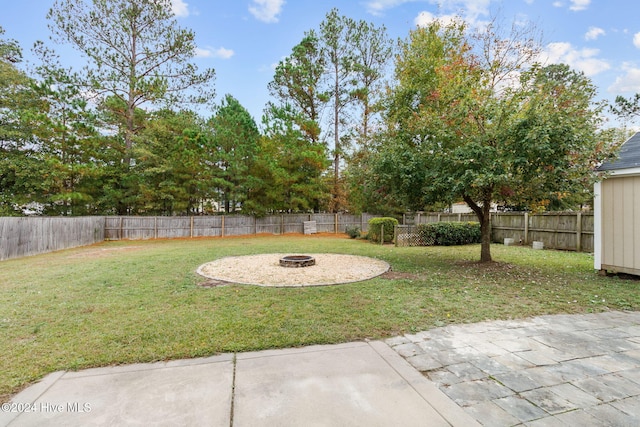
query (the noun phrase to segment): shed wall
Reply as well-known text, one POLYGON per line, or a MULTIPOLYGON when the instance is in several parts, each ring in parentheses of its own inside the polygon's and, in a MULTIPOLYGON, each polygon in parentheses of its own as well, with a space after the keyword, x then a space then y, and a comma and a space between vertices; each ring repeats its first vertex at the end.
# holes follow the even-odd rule
POLYGON ((640 176, 609 177, 602 182, 600 192, 602 205, 602 244, 601 265, 602 269, 636 274, 640 274, 640 176))

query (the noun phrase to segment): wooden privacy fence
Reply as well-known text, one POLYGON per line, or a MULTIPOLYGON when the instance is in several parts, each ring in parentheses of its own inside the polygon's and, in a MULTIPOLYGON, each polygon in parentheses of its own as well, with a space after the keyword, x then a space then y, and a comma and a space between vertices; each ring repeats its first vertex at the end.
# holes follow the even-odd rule
POLYGON ((238 215, 221 216, 169 217, 140 217, 134 216, 112 217, 0 217, 0 260, 42 253, 95 243, 106 240, 204 237, 219 237, 249 235, 266 233, 275 234, 312 232, 329 233, 344 233, 347 227, 358 227, 365 232, 368 228, 368 220, 376 216, 365 213, 361 215, 337 214, 289 214, 258 217, 238 215))
POLYGON ((105 222, 105 217, 0 217, 0 260, 32 255, 73 247, 93 244, 104 240, 105 222))
MULTIPOLYGON (((513 238, 515 244, 531 245, 535 241, 542 241, 545 248, 590 252, 594 251, 594 218, 592 212, 550 212, 539 214, 530 214, 526 212, 502 212, 491 214, 492 241, 502 243, 505 238, 513 238)), ((419 244, 415 229, 417 224, 445 221, 477 221, 475 214, 416 213, 403 215, 403 225, 398 227, 396 244, 402 246, 411 246, 419 244)))
POLYGON ((319 233, 344 233, 346 228, 357 226, 362 230, 366 231, 368 226, 368 220, 375 216, 367 214, 358 215, 340 214, 286 214, 261 217, 239 215, 219 216, 165 217, 140 217, 134 216, 106 217, 104 238, 108 240, 131 239, 180 238, 203 237, 218 237, 263 234, 305 233, 305 222, 315 222, 315 231, 319 233))

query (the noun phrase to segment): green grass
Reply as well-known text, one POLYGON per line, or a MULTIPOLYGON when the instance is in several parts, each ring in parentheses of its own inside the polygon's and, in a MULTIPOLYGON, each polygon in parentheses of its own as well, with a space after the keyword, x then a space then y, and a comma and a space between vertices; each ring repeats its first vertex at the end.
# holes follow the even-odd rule
POLYGON ((223 352, 233 352, 381 338, 456 323, 515 318, 554 313, 574 313, 640 309, 639 281, 597 276, 593 269, 593 258, 586 254, 493 245, 492 252, 497 263, 478 265, 480 246, 399 248, 343 238, 316 236, 275 236, 246 238, 108 242, 88 247, 0 262, 0 402, 50 372, 116 364, 205 356, 223 352), (340 286, 304 288, 266 288, 237 285, 209 288, 197 285, 204 280, 195 274, 197 266, 220 257, 271 252, 308 253, 334 252, 382 258, 392 264, 393 276, 340 286))

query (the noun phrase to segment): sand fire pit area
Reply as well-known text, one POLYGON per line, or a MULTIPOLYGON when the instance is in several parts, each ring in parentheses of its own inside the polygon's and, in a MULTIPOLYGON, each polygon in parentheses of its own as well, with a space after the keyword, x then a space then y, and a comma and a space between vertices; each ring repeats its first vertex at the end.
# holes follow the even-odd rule
POLYGON ((197 273, 209 279, 229 283, 276 287, 295 287, 332 285, 356 282, 374 278, 388 271, 391 266, 386 262, 378 259, 362 256, 339 254, 291 254, 274 253, 266 254, 226 257, 215 260, 202 265, 197 269, 197 273), (315 260, 315 264, 297 268, 282 267, 281 259, 301 256, 310 257, 315 260))

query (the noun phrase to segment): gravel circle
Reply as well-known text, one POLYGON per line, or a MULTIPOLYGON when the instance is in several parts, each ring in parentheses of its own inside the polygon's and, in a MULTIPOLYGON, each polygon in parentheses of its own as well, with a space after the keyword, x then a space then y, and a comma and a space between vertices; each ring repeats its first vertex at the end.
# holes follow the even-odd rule
POLYGON ((357 282, 373 278, 383 274, 389 270, 390 266, 387 262, 373 258, 361 256, 338 254, 303 254, 315 257, 316 264, 312 266, 296 268, 289 268, 280 266, 279 259, 285 256, 302 254, 286 254, 274 253, 254 255, 227 257, 216 260, 202 265, 197 269, 197 273, 210 279, 232 283, 276 287, 295 287, 331 285, 357 282))

